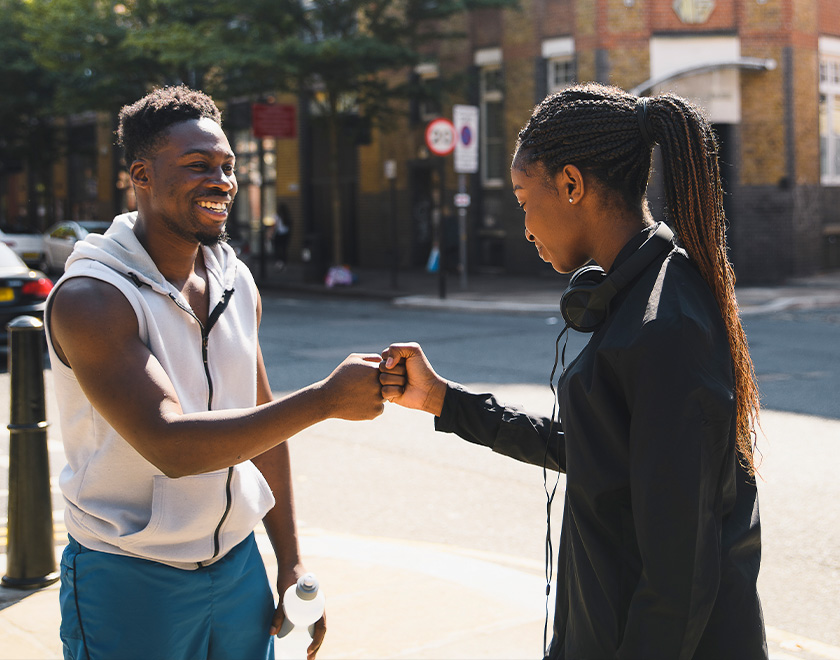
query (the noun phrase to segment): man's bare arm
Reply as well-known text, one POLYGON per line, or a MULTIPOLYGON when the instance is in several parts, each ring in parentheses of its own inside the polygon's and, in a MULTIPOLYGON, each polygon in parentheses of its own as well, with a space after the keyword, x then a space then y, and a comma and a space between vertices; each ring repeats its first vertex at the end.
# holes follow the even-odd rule
POLYGON ((50 313, 50 328, 57 353, 73 370, 85 394, 96 409, 138 452, 168 476, 177 477, 220 469, 259 455, 313 424, 331 417, 350 419, 371 419, 382 413, 383 406, 378 375, 378 356, 350 356, 328 377, 281 399, 252 408, 184 414, 173 386, 160 364, 138 337, 137 319, 131 305, 114 286, 89 278, 74 278, 64 283, 55 294, 50 313))

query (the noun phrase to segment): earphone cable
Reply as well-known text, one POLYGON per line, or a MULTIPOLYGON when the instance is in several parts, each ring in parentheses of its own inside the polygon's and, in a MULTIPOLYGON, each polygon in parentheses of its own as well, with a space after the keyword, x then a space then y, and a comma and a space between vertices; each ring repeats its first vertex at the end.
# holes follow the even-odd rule
MULTIPOLYGON (((553 486, 550 492, 548 487, 547 464, 549 452, 549 444, 552 437, 558 410, 558 400, 557 391, 554 384, 554 378, 559 360, 561 367, 561 373, 557 380, 559 388, 559 381, 565 371, 565 355, 568 338, 567 332, 570 326, 568 322, 556 339, 555 346, 555 357, 549 380, 549 384, 553 397, 553 403, 548 435, 546 442, 543 465, 543 482, 547 500, 546 507, 547 525, 545 548, 545 558, 546 594, 544 634, 543 644, 544 648, 544 658, 547 654, 551 583, 553 576, 553 548, 551 532, 551 507, 559 482, 559 469, 553 486), (566 338, 561 354, 559 348, 560 340, 565 334, 566 338)), ((557 450, 559 456, 560 443, 558 434, 557 450)))

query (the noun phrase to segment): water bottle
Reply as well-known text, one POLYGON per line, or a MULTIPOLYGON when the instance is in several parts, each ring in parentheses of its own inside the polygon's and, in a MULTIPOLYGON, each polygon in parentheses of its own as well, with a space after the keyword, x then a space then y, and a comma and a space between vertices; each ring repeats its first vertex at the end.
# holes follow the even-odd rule
POLYGON ((277 657, 284 660, 305 660, 307 649, 312 640, 314 633, 314 624, 323 616, 325 599, 319 591, 319 583, 314 573, 306 573, 286 590, 282 599, 285 619, 276 637, 283 639, 276 646, 277 657))

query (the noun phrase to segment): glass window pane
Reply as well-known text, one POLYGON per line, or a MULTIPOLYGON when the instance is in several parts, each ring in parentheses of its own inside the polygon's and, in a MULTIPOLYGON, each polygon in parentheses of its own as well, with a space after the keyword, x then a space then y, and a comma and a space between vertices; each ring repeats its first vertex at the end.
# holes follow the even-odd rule
POLYGON ((840 95, 834 95, 832 99, 831 116, 831 120, 829 130, 832 135, 840 136, 840 95))
POLYGON ((492 68, 484 68, 482 71, 482 93, 497 91, 502 90, 501 79, 501 69, 494 67, 492 68))
POLYGON ((495 137, 503 137, 503 116, 501 103, 489 102, 486 105, 486 135, 488 139, 495 137))
POLYGON ((833 171, 829 174, 834 177, 840 177, 840 138, 835 138, 834 143, 834 156, 833 171))
POLYGON ((486 152, 487 156, 486 169, 486 178, 491 180, 494 179, 500 179, 504 177, 505 163, 505 152, 504 145, 496 141, 488 143, 486 152))

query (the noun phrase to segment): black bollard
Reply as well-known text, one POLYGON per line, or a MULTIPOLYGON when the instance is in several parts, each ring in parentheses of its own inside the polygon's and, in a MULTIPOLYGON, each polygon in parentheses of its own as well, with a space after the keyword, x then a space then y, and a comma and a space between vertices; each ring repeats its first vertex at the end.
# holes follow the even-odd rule
POLYGON ((60 579, 56 569, 48 452, 44 378, 44 329, 42 321, 32 316, 20 316, 9 323, 10 420, 8 427, 10 436, 8 518, 7 571, 0 582, 3 586, 21 589, 37 589, 51 584, 60 579))

